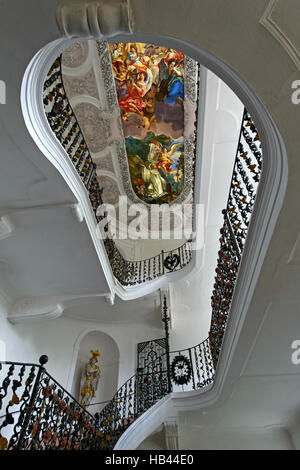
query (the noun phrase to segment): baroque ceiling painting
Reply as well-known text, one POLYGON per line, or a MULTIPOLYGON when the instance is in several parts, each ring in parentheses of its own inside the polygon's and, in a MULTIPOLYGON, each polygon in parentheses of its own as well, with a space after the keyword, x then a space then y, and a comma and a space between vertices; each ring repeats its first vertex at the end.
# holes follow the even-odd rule
MULTIPOLYGON (((186 123, 185 102, 185 66, 186 62, 184 54, 175 50, 151 44, 135 43, 119 43, 109 45, 112 66, 124 137, 131 184, 136 195, 144 202, 150 204, 173 203, 183 191, 185 180, 185 127, 186 123)), ((194 87, 198 86, 194 75, 194 87)))
POLYGON ((114 205, 118 214, 119 196, 127 195, 129 205, 133 203, 142 203, 147 206, 154 204, 181 204, 185 202, 192 202, 193 192, 196 125, 198 94, 199 65, 191 58, 176 50, 149 44, 131 43, 109 44, 105 41, 90 40, 74 44, 62 53, 62 75, 64 87, 95 165, 98 181, 103 190, 103 203, 114 205))

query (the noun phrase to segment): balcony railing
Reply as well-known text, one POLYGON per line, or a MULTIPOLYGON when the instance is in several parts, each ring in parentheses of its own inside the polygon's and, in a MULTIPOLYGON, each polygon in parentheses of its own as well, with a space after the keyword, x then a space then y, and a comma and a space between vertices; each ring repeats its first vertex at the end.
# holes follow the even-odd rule
POLYGON ((190 239, 178 248, 168 251, 162 251, 157 255, 150 258, 138 261, 133 261, 125 260, 120 254, 114 244, 108 254, 111 261, 110 261, 115 276, 122 285, 129 285, 131 286, 141 284, 145 282, 153 280, 165 274, 177 271, 186 266, 190 261, 192 257, 192 241, 190 239))
POLYGON ((213 382, 214 374, 214 368, 210 348, 209 340, 208 338, 201 343, 191 348, 170 352, 170 375, 172 386, 172 391, 183 391, 194 390, 205 387, 213 382))
MULTIPOLYGON (((99 222, 105 218, 105 210, 98 210, 101 206, 105 207, 103 200, 103 188, 100 187, 96 171, 96 165, 93 161, 79 124, 71 106, 64 88, 61 67, 61 57, 57 57, 49 71, 44 86, 43 100, 45 112, 51 129, 68 155, 87 191, 97 222, 99 222)), ((145 260, 137 261, 126 260, 120 252, 109 232, 109 225, 104 228, 108 235, 103 240, 112 271, 116 279, 124 286, 133 286, 147 282, 174 271, 181 269, 189 263, 192 257, 192 247, 190 239, 175 250, 164 252, 145 260)))

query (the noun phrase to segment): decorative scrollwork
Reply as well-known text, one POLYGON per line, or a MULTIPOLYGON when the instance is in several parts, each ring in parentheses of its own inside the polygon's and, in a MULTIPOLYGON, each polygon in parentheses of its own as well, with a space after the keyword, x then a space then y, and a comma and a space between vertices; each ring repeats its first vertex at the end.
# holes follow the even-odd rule
POLYGON ((185 88, 185 99, 189 99, 191 103, 196 103, 197 99, 197 91, 198 93, 197 80, 198 66, 197 62, 190 57, 186 55, 185 56, 185 80, 184 84, 185 88))
POLYGON ((170 271, 174 271, 176 269, 180 262, 180 258, 178 254, 174 253, 171 252, 164 260, 164 265, 166 269, 170 271))
POLYGON ((171 377, 172 381, 178 385, 185 385, 190 382, 190 381, 192 377, 192 367, 190 362, 188 358, 182 355, 176 355, 171 364, 171 377))
POLYGON ((0 418, 5 419, 0 427, 0 450, 112 450, 122 434, 138 417, 171 391, 171 378, 175 384, 183 386, 191 382, 194 389, 204 387, 213 381, 214 372, 208 339, 189 350, 169 352, 166 338, 160 338, 149 342, 139 343, 138 348, 140 359, 138 372, 124 383, 101 411, 93 416, 87 409, 82 407, 62 386, 51 377, 43 367, 42 355, 40 365, 8 363, 0 363, 0 372, 5 375, 0 389, 2 400, 0 407, 6 412, 0 418), (16 412, 18 420, 13 429, 13 435, 8 439, 1 431, 13 425, 16 412), (176 354, 170 368, 168 368, 165 357, 170 354, 176 354), (22 389, 24 393, 16 393, 17 389, 22 389))

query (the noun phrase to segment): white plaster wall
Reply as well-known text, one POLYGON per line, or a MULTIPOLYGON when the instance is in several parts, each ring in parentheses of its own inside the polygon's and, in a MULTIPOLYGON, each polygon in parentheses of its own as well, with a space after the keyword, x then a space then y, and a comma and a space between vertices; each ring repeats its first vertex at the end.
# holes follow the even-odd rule
POLYGON ((165 432, 164 430, 160 430, 158 431, 153 433, 149 436, 138 446, 136 450, 153 450, 157 451, 162 450, 167 450, 165 432))
POLYGON ((284 428, 256 428, 238 427, 234 428, 222 427, 215 427, 203 429, 196 427, 184 426, 180 428, 179 439, 179 445, 180 449, 193 450, 278 450, 292 450, 294 447, 289 434, 284 428))
POLYGON ((210 329, 211 309, 211 297, 212 293, 219 246, 220 229, 223 224, 223 218, 222 211, 226 206, 236 152, 243 112, 243 105, 229 87, 212 72, 208 71, 207 75, 204 132, 202 148, 201 176, 200 185, 200 204, 203 204, 204 212, 204 219, 202 223, 204 227, 204 255, 203 260, 198 267, 198 271, 187 280, 181 280, 170 284, 171 293, 172 329, 170 338, 171 344, 171 349, 187 348, 197 344, 206 338, 210 329))
POLYGON ((48 355, 49 359, 46 367, 49 373, 64 386, 66 385, 67 372, 70 365, 71 348, 77 329, 75 325, 72 325, 63 318, 55 320, 43 321, 37 321, 33 323, 13 325, 8 322, 5 315, 1 312, 0 317, 0 340, 5 341, 6 351, 6 360, 20 362, 38 363, 39 357, 43 354, 48 355))

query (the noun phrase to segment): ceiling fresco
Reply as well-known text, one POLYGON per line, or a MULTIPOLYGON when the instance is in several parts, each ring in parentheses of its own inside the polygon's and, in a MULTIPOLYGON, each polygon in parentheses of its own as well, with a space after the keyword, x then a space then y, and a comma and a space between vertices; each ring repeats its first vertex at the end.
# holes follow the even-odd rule
POLYGON ((185 171, 184 132, 185 118, 184 109, 185 89, 184 85, 185 77, 185 59, 184 54, 178 51, 155 45, 139 43, 119 43, 110 45, 111 60, 124 137, 129 170, 132 187, 136 195, 143 201, 149 204, 171 203, 177 199, 184 187, 185 171))
MULTIPOLYGON (((144 229, 150 231, 150 209, 153 204, 179 205, 193 202, 193 192, 195 153, 195 121, 197 116, 199 65, 191 58, 177 51, 155 46, 140 44, 109 44, 105 41, 90 40, 74 44, 62 53, 62 73, 63 85, 95 165, 98 181, 103 190, 102 196, 104 203, 115 206, 117 221, 120 217, 119 199, 121 195, 127 197, 128 211, 128 225, 134 218, 129 211, 131 203, 142 203, 148 211, 149 220, 143 218, 144 229), (132 96, 128 91, 128 86, 136 89, 136 96, 132 96), (133 87, 136 80, 142 82, 137 85, 140 90, 133 87)), ((161 230, 163 216, 159 215, 159 230, 161 230)), ((175 223, 175 219, 171 217, 171 231, 175 223)))

